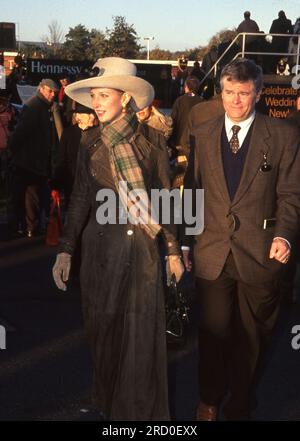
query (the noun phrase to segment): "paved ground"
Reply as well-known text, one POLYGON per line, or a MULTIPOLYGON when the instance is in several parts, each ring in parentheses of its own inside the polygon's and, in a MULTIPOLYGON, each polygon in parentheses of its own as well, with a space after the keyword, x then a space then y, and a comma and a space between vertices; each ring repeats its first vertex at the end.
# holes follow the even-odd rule
MULTIPOLYGON (((0 242, 0 316, 16 328, 14 332, 7 332, 7 350, 0 350, 0 420, 44 420, 53 421, 76 420, 81 416, 80 409, 88 407, 91 382, 91 362, 83 331, 79 289, 74 285, 67 294, 59 292, 55 287, 51 277, 51 268, 54 261, 55 249, 44 245, 44 240, 40 237, 31 239, 24 238, 7 242, 0 242)), ((254 416, 255 420, 300 420, 300 350, 296 351, 291 348, 291 330, 293 326, 300 323, 300 305, 296 304, 284 308, 268 356, 267 368, 259 389, 259 406, 254 416)), ((176 420, 191 420, 197 400, 197 349, 195 328, 191 325, 189 338, 184 350, 170 351, 169 358, 170 398, 172 414, 176 420)))

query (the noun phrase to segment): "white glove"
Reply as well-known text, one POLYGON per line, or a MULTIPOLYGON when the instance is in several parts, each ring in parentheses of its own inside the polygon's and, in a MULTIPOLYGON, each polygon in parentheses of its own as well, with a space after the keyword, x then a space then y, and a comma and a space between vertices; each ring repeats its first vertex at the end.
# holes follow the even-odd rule
POLYGON ((69 276, 71 265, 71 255, 65 252, 57 254, 55 263, 52 271, 54 280, 57 287, 62 290, 66 292, 67 287, 65 283, 63 282, 67 282, 69 278, 69 276))
POLYGON ((184 272, 184 266, 182 262, 181 257, 178 255, 171 255, 166 257, 166 267, 167 281, 167 285, 170 286, 171 278, 172 274, 175 274, 176 280, 176 282, 179 282, 184 272))

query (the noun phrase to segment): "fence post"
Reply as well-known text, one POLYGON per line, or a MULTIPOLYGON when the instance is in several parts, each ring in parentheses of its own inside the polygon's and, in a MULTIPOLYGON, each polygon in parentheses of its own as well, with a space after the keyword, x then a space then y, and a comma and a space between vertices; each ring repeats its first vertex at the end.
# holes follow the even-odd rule
POLYGON ((246 36, 244 32, 243 34, 243 38, 242 47, 242 56, 244 59, 245 55, 245 40, 246 36))

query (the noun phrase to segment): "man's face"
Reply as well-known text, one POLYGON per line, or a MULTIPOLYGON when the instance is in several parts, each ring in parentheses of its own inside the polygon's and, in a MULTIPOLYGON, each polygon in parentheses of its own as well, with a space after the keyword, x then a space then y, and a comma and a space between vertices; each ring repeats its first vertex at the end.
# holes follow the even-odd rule
POLYGON ((255 104, 259 101, 261 93, 256 91, 254 83, 252 80, 247 81, 247 82, 229 81, 227 76, 223 80, 222 100, 224 108, 227 115, 233 122, 240 122, 245 120, 254 112, 255 104))
POLYGON ((54 101, 55 94, 56 92, 47 86, 42 86, 39 91, 48 102, 51 103, 54 101))

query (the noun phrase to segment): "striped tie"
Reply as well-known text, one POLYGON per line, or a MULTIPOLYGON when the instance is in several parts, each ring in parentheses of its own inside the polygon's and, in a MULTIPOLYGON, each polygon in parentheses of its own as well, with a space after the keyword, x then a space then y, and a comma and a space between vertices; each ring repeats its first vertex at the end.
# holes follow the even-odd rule
POLYGON ((232 153, 236 154, 238 152, 239 148, 239 142, 237 134, 241 128, 240 126, 236 125, 235 124, 232 128, 233 135, 229 142, 232 153))

